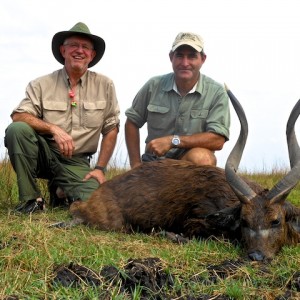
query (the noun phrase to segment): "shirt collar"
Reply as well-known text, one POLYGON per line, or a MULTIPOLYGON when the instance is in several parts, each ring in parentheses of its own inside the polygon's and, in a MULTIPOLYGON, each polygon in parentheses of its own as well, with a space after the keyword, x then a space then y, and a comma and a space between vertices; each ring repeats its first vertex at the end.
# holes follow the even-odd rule
MULTIPOLYGON (((168 75, 168 79, 165 83, 164 88, 165 91, 169 91, 173 90, 177 93, 179 94, 178 91, 177 87, 175 82, 174 73, 169 74, 172 75, 169 77, 168 75)), ((202 96, 203 93, 205 76, 204 74, 200 74, 200 78, 198 81, 189 93, 199 92, 202 96)))
MULTIPOLYGON (((194 93, 196 90, 198 84, 198 80, 195 85, 193 87, 187 94, 194 93)), ((175 81, 175 79, 173 85, 173 89, 177 94, 181 95, 180 94, 178 90, 177 85, 175 81)))
MULTIPOLYGON (((82 87, 84 85, 87 79, 87 77, 88 69, 81 77, 79 81, 79 83, 82 87)), ((67 86, 69 86, 69 77, 66 71, 65 66, 62 70, 63 77, 65 82, 66 82, 67 86)))

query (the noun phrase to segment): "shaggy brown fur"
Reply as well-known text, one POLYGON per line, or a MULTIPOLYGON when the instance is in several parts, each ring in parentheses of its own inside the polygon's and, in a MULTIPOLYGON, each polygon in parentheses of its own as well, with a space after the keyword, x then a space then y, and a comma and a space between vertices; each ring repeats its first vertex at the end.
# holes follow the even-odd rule
POLYGON ((195 237, 222 236, 232 239, 241 240, 252 259, 259 260, 272 257, 285 244, 296 244, 299 240, 299 230, 297 220, 299 210, 284 200, 280 203, 272 205, 263 197, 266 192, 261 186, 253 182, 246 181, 258 195, 258 200, 253 201, 249 204, 242 204, 227 182, 223 169, 211 166, 197 166, 187 162, 172 160, 163 160, 143 164, 104 183, 99 189, 95 191, 87 202, 76 202, 71 205, 70 210, 74 220, 72 224, 83 223, 103 230, 128 232, 137 231, 148 233, 154 230, 163 230, 173 232, 190 238, 195 237), (253 236, 250 230, 254 229, 265 234, 253 236))

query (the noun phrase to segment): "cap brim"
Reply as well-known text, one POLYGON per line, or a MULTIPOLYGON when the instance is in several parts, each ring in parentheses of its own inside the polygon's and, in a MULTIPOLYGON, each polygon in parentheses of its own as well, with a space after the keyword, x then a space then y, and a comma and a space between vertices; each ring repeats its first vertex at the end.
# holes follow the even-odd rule
POLYGON ((89 63, 88 68, 92 67, 98 63, 101 59, 105 51, 105 43, 103 39, 102 38, 95 35, 76 32, 68 31, 57 32, 53 37, 52 42, 52 51, 54 56, 58 62, 64 65, 65 61, 64 57, 61 55, 60 50, 60 46, 64 43, 65 39, 71 36, 76 35, 86 36, 92 40, 94 45, 94 49, 96 52, 96 54, 93 60, 89 63))
POLYGON ((197 52, 201 52, 203 49, 202 47, 198 46, 191 42, 192 43, 190 43, 186 41, 182 42, 181 42, 175 45, 172 49, 173 53, 178 47, 185 45, 189 46, 196 50, 197 52))

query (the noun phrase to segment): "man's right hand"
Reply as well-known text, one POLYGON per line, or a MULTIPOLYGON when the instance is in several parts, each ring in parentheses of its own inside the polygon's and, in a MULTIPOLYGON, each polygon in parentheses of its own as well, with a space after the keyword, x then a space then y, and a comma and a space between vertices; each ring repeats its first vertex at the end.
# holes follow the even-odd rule
POLYGON ((39 133, 42 134, 48 134, 52 135, 56 143, 61 154, 66 157, 71 157, 75 148, 73 138, 62 129, 56 125, 46 122, 28 113, 14 113, 12 116, 13 121, 16 122, 20 121, 26 123, 39 133))
POLYGON ((54 139, 57 145, 59 150, 62 155, 69 158, 72 157, 74 149, 75 149, 74 142, 71 136, 64 131, 64 130, 59 127, 55 125, 51 125, 51 132, 54 139))
POLYGON ((159 157, 162 156, 164 156, 172 147, 171 140, 172 142, 172 136, 164 136, 166 137, 157 138, 152 140, 148 143, 146 147, 146 151, 155 155, 159 157))

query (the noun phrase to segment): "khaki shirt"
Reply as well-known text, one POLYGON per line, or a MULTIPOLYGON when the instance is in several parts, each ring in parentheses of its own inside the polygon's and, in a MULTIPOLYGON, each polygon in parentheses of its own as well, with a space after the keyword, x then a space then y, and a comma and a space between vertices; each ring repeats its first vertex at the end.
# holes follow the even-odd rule
POLYGON ((104 135, 114 128, 119 126, 119 107, 116 96, 115 88, 112 80, 103 75, 88 70, 81 78, 79 83, 76 88, 74 101, 78 102, 76 108, 71 105, 71 99, 69 95, 69 78, 64 68, 45 76, 36 79, 30 82, 26 89, 26 96, 14 110, 12 114, 15 112, 24 112, 29 113, 45 121, 56 125, 65 130, 73 138, 75 145, 75 149, 74 154, 91 154, 96 153, 101 133, 104 135))
POLYGON ((195 88, 189 93, 183 97, 174 91, 174 73, 164 75, 151 78, 140 90, 134 99, 131 107, 125 111, 126 116, 140 128, 147 122, 148 134, 146 140, 146 144, 153 139, 169 135, 190 135, 203 132, 212 132, 224 136, 227 141, 229 138, 230 116, 229 102, 227 94, 223 86, 212 79, 202 74, 195 88))

